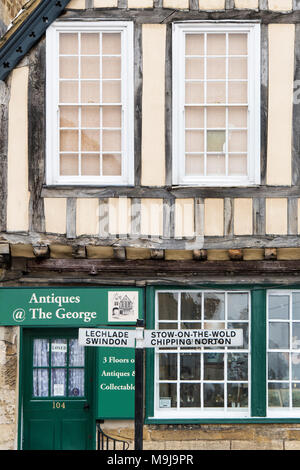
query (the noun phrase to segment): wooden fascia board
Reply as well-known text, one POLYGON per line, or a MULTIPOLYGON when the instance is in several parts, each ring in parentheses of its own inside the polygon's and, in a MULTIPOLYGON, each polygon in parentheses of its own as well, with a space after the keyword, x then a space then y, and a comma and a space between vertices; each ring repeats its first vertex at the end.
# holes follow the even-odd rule
POLYGON ((70 0, 43 0, 30 15, 25 20, 8 39, 0 50, 0 80, 4 80, 13 69, 26 54, 41 37, 47 29, 57 18, 64 10, 70 0))

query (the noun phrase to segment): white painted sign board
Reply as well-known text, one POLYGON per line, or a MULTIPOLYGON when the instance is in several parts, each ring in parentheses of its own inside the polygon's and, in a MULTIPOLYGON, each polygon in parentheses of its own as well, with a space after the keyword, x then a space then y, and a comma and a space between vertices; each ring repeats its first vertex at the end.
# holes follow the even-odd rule
POLYGON ((144 347, 152 347, 156 348, 161 347, 220 347, 243 346, 243 329, 211 330, 199 330, 145 330, 144 335, 144 347))
POLYGON ((133 348, 135 347, 136 331, 127 329, 126 330, 112 329, 89 329, 79 328, 79 344, 83 346, 118 347, 126 347, 133 348))

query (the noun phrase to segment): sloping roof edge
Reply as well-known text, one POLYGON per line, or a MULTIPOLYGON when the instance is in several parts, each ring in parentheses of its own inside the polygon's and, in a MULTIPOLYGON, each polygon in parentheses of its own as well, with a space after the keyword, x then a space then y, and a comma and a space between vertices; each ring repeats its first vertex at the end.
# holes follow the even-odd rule
POLYGON ((51 25, 62 12, 70 0, 34 0, 28 3, 28 8, 18 14, 16 23, 9 28, 0 41, 0 80, 4 80, 13 69, 45 32, 47 28, 51 25))

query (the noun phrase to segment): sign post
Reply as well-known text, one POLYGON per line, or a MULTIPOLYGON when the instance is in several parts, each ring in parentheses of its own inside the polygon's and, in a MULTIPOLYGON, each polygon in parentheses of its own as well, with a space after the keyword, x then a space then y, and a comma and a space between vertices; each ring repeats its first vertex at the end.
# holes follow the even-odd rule
POLYGON ((144 376, 144 320, 137 320, 136 336, 135 359, 135 450, 143 450, 143 423, 144 419, 143 412, 144 401, 143 398, 144 376))

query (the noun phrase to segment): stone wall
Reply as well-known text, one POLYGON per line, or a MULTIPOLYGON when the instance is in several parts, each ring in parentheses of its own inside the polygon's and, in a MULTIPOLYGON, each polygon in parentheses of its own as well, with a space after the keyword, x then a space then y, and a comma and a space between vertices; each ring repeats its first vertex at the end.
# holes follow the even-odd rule
POLYGON ((18 329, 14 327, 0 327, 0 450, 12 450, 17 449, 17 434, 18 393, 18 329))
MULTIPOLYGON (((144 427, 144 441, 143 446, 144 450, 226 450, 300 450, 300 424, 204 424, 198 425, 151 425, 144 427)), ((127 421, 123 423, 119 422, 114 423, 112 421, 103 423, 102 428, 108 435, 117 439, 123 439, 130 442, 130 449, 134 449, 134 430, 133 423, 127 421)))

